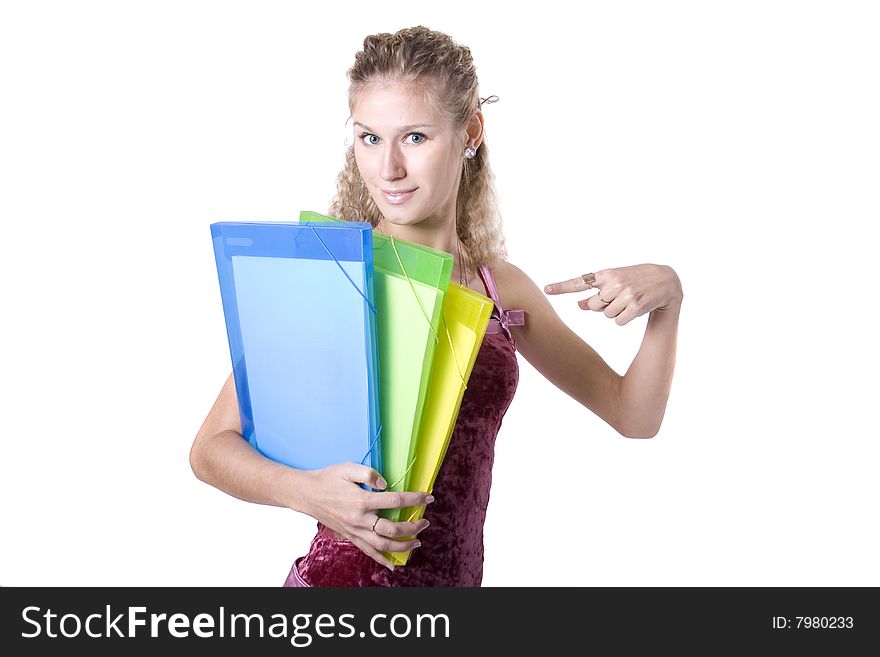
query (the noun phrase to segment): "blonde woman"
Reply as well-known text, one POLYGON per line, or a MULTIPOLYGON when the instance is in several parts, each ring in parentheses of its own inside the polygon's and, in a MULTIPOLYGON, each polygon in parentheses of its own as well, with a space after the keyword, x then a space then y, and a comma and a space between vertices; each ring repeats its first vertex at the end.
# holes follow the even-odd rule
POLYGON ((349 71, 349 104, 354 135, 329 213, 346 221, 368 221, 380 232, 454 254, 453 280, 494 300, 493 320, 476 359, 450 444, 431 496, 415 492, 369 492, 357 484, 385 488, 379 473, 367 466, 347 462, 308 472, 269 461, 242 439, 234 382, 231 374, 193 443, 190 462, 198 478, 242 500, 290 508, 316 518, 318 529, 307 554, 294 561, 285 586, 480 586, 483 568, 483 530, 490 490, 495 440, 518 383, 517 351, 550 381, 628 438, 650 438, 659 431, 673 378, 678 318, 683 296, 680 279, 668 265, 644 264, 593 272, 541 288, 506 258, 481 107, 495 98, 481 99, 471 51, 442 33, 419 27, 368 36, 349 71), (623 377, 614 372, 594 350, 560 320, 544 294, 596 292, 578 303, 582 309, 601 312, 621 325, 650 312, 642 347, 623 377), (417 522, 394 522, 378 516, 379 509, 426 505, 425 518, 417 522), (415 550, 405 566, 394 568, 381 552, 415 550))

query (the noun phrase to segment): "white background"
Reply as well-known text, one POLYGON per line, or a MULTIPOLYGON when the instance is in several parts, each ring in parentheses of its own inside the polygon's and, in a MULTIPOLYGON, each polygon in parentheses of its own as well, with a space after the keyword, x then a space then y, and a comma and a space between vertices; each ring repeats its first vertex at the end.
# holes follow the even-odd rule
MULTIPOLYGON (((0 585, 281 585, 294 558, 306 553, 316 521, 288 510, 240 502, 195 479, 188 464, 189 447, 231 367, 209 228, 215 220, 293 220, 301 209, 326 210, 347 139, 346 71, 367 34, 422 24, 448 33, 473 50, 483 95, 501 97, 484 111, 511 258, 540 286, 599 269, 650 262, 672 265, 685 287, 675 379, 663 427, 653 440, 627 440, 537 374, 522 358, 520 387, 499 435, 486 531, 485 585, 880 585, 878 559, 877 301, 874 268, 880 173, 880 21, 871 2, 694 2, 536 3, 519 5, 445 1, 428 10, 415 2, 4 2, 0 11, 0 216, 2 228, 3 430, 0 457, 0 585)), ((648 317, 620 327, 603 315, 577 309, 578 295, 551 298, 561 317, 622 374, 638 351, 648 317)))

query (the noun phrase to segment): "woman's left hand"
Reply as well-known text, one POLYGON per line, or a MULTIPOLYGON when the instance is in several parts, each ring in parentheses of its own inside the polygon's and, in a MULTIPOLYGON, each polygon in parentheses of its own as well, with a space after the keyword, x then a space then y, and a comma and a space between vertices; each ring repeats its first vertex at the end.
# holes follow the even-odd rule
POLYGON ((670 266, 653 264, 642 264, 631 266, 606 269, 561 282, 545 286, 545 293, 553 295, 574 292, 581 292, 592 288, 598 290, 596 294, 578 302, 579 307, 585 310, 601 311, 621 326, 644 314, 656 310, 679 309, 683 297, 682 286, 677 274, 670 266))

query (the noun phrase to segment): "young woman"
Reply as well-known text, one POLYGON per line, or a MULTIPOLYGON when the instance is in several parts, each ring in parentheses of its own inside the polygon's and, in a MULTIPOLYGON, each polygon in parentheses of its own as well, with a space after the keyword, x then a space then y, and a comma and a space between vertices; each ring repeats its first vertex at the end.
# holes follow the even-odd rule
POLYGON ((678 318, 683 295, 679 278, 668 265, 645 264, 597 271, 539 289, 523 271, 507 261, 494 192, 481 108, 478 83, 470 51, 444 34, 418 27, 368 36, 350 71, 349 103, 355 139, 347 154, 329 214, 348 221, 370 221, 376 231, 451 253, 455 259, 452 279, 494 300, 493 320, 476 359, 448 449, 432 493, 366 492, 359 482, 381 490, 386 484, 371 467, 348 462, 313 471, 298 470, 265 459, 242 438, 233 376, 228 378, 194 442, 190 456, 194 473, 202 480, 242 500, 291 508, 314 517, 319 527, 307 555, 295 560, 285 586, 478 586, 482 580, 484 524, 490 490, 495 438, 518 383, 517 351, 554 384, 628 438, 649 438, 657 434, 664 414, 674 370, 678 318), (623 377, 614 372, 593 349, 561 321, 544 295, 592 290, 597 292, 579 303, 581 308, 601 312, 621 325, 650 312, 642 347, 623 377), (378 509, 426 505, 425 518, 417 522, 394 522, 377 516, 378 509), (414 549, 407 564, 394 569, 381 552, 414 549))

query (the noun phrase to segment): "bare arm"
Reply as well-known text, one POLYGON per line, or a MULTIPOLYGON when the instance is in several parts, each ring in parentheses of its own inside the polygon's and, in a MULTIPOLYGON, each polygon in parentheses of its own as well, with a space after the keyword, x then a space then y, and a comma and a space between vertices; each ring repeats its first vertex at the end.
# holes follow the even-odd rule
POLYGON ((493 268, 500 291, 504 293, 502 303, 505 308, 522 308, 526 314, 525 327, 511 327, 519 353, 554 385, 590 410, 622 435, 627 436, 622 409, 620 389, 622 377, 611 368, 594 349, 568 327, 560 318, 544 294, 524 272, 509 263, 502 263, 493 268))
POLYGON ((432 503, 434 497, 422 492, 367 492, 360 487, 361 482, 381 490, 386 484, 374 469, 357 463, 340 463, 316 470, 299 470, 266 458, 245 441, 240 432, 241 426, 233 374, 231 373, 196 437, 190 452, 190 464, 197 478, 239 499, 254 503, 284 507, 307 514, 358 546, 363 552, 381 564, 393 570, 393 565, 382 552, 401 552, 417 548, 421 543, 413 537, 430 524, 424 519, 414 522, 395 522, 378 516, 377 510, 422 506, 432 503))
MULTIPOLYGON (((497 268, 499 285, 509 295, 504 306, 524 308, 527 315, 526 327, 512 327, 519 352, 552 383, 591 410, 623 436, 633 438, 650 438, 658 433, 666 409, 674 368, 678 318, 681 302, 680 283, 671 268, 650 266, 640 270, 654 282, 659 272, 666 278, 675 277, 669 303, 651 312, 640 350, 624 377, 617 374, 596 352, 561 320, 543 293, 527 275, 513 265, 505 263, 497 268)), ((592 302, 590 309, 602 310, 602 305, 592 302)), ((557 291, 576 291, 564 287, 560 290, 556 283, 557 291)))
POLYGON ((196 437, 190 452, 190 463, 193 471, 198 479, 244 501, 289 508, 306 513, 304 487, 308 485, 309 472, 288 467, 267 458, 254 449, 243 437, 240 431, 240 419, 233 376, 231 373, 196 437))
POLYGON ((644 337, 638 353, 621 381, 620 392, 624 416, 630 419, 630 436, 636 438, 651 438, 658 433, 664 416, 671 388, 676 357, 677 335, 681 300, 663 309, 655 309, 650 313, 644 337))

